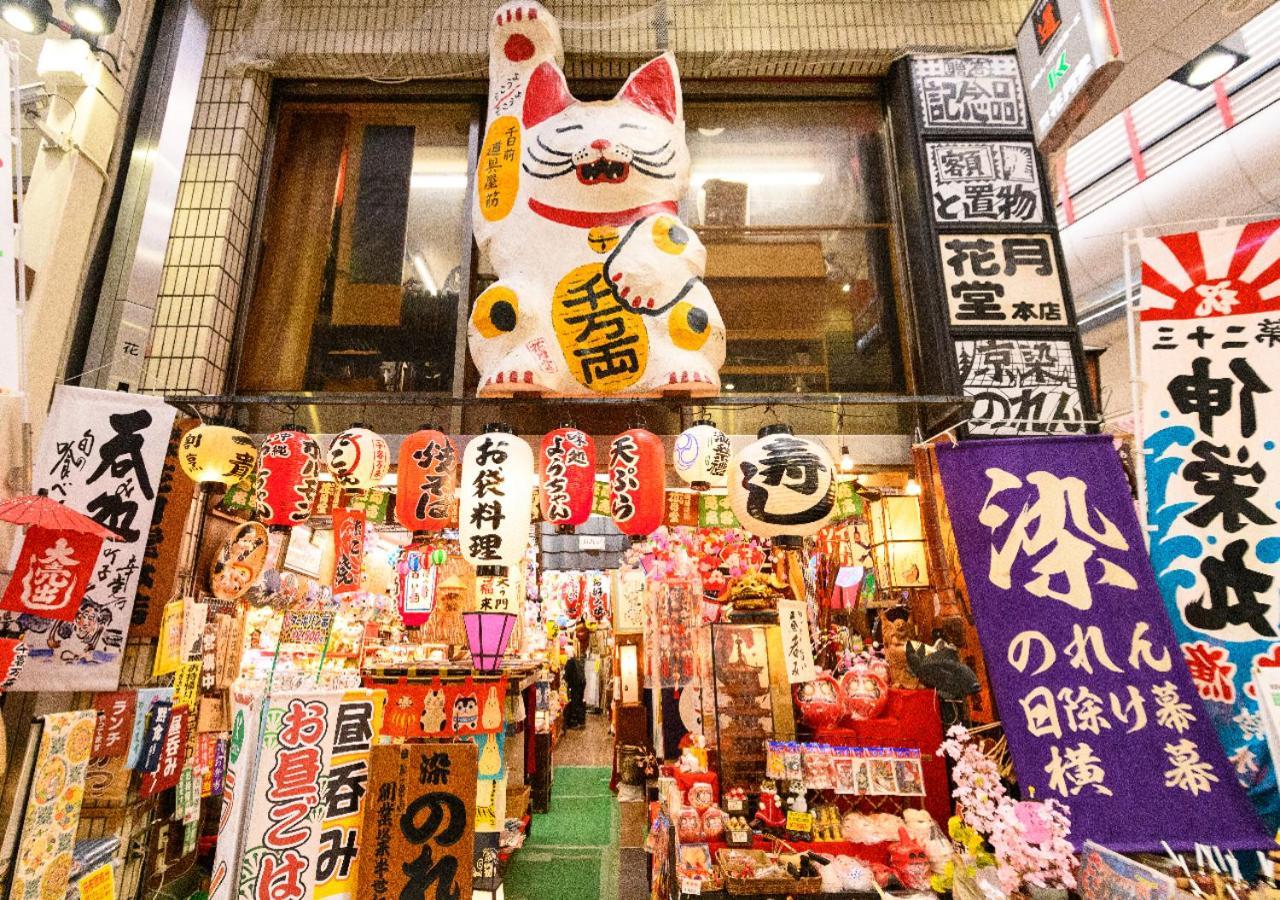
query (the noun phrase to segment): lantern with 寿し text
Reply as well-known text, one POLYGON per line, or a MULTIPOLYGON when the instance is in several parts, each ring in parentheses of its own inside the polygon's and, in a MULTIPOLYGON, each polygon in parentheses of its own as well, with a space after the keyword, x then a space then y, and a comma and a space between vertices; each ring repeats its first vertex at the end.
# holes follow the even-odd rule
POLYGON ((260 447, 256 468, 255 487, 255 519, 272 528, 286 528, 307 522, 317 494, 320 454, 319 446, 299 425, 285 425, 281 430, 268 436, 260 447))
POLYGON ((871 530, 872 554, 878 589, 892 589, 924 587, 929 585, 924 532, 919 497, 911 494, 895 495, 886 494, 869 502, 868 507, 871 530))
POLYGON ((700 420, 676 438, 673 449, 673 464, 678 476, 696 491, 702 492, 712 488, 725 486, 731 454, 730 439, 710 420, 700 420))
POLYGON ((415 534, 415 540, 423 540, 422 533, 443 531, 449 523, 449 512, 457 489, 458 469, 458 455, 456 446, 448 436, 430 426, 424 425, 405 438, 399 449, 397 470, 396 517, 402 526, 415 534))
POLYGON ((339 485, 349 490, 363 490, 376 486, 388 472, 390 465, 390 452, 386 441, 381 436, 359 423, 355 423, 351 427, 335 436, 328 449, 325 463, 339 485))
POLYGON ((463 453, 459 498, 459 538, 462 556, 477 569, 479 575, 500 574, 493 569, 508 569, 522 565, 529 540, 534 482, 533 452, 528 443, 510 432, 504 425, 491 424, 468 444, 463 453))
POLYGON ((184 433, 179 441, 178 460, 183 472, 195 482, 202 485, 222 484, 228 486, 240 482, 253 471, 258 452, 250 437, 237 429, 226 426, 201 424, 184 433))
POLYGON ((572 533, 574 527, 585 522, 590 517, 595 481, 595 446, 591 437, 577 428, 562 426, 546 434, 541 443, 538 460, 541 510, 543 518, 563 532, 572 533))
POLYGON ((665 455, 661 439, 647 430, 634 427, 617 436, 611 443, 608 461, 611 517, 620 531, 630 536, 633 541, 645 538, 662 524, 664 511, 665 489, 665 455))
POLYGON ((835 511, 836 483, 834 465, 829 453, 820 443, 793 435, 789 426, 778 424, 762 428, 756 441, 744 448, 732 461, 728 486, 730 506, 744 529, 758 536, 771 538, 776 545, 794 548, 807 536, 817 533, 833 516, 835 511))

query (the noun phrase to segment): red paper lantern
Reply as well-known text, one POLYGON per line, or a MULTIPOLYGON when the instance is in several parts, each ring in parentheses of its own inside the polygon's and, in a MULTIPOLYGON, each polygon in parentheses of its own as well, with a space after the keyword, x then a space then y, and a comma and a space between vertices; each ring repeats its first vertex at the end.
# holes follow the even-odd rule
POLYGON ((257 462, 255 484, 256 519, 269 527, 288 527, 305 523, 309 517, 317 494, 320 453, 317 443, 300 427, 286 424, 280 431, 268 436, 261 446, 257 462))
POLYGON ((611 443, 609 457, 610 499, 611 516, 619 530, 635 538, 647 537, 663 523, 665 484, 665 452, 660 438, 644 429, 632 428, 617 436, 611 443))
POLYGON ((541 511, 544 520, 553 525, 571 530, 575 526, 584 523, 590 516, 594 489, 595 467, 595 447, 592 438, 581 430, 571 427, 560 427, 546 434, 541 443, 538 460, 541 511))
POLYGON ((448 435, 423 425, 419 430, 407 436, 401 444, 398 457, 396 516, 401 526, 413 532, 440 532, 449 525, 449 510, 457 489, 458 471, 458 449, 448 435))

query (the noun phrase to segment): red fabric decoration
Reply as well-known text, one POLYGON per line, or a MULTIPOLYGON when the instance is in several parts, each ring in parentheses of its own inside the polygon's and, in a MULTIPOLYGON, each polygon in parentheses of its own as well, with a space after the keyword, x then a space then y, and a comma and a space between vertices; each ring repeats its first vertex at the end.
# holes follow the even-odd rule
POLYGON ((365 540, 366 515, 364 511, 339 508, 333 511, 333 534, 335 557, 332 591, 335 595, 360 590, 365 540))
POLYGON ((537 67, 530 77, 525 92, 525 100, 523 108, 523 126, 530 128, 562 111, 575 101, 569 91, 563 74, 553 62, 544 62, 537 67))
POLYGON ((391 683, 365 678, 365 687, 387 691, 386 713, 381 732, 385 736, 413 739, 464 736, 470 734, 493 734, 503 729, 504 723, 502 712, 507 686, 505 677, 496 682, 478 683, 469 678, 460 683, 442 683, 438 677, 427 683, 410 684, 404 679, 391 683))
POLYGON ((661 439, 647 430, 632 428, 617 436, 611 444, 609 458, 610 496, 611 514, 615 524, 624 534, 641 537, 646 537, 662 524, 665 505, 665 454, 661 439))
POLYGON ((286 527, 307 523, 317 494, 320 451, 315 441, 303 431, 286 429, 268 436, 260 448, 257 464, 255 487, 256 519, 266 525, 276 527, 286 527))
POLYGON ((554 430, 545 435, 541 443, 538 459, 541 513, 545 521, 557 526, 575 526, 584 523, 590 517, 595 481, 595 444, 590 436, 576 428, 562 427, 554 430))
POLYGON ((448 436, 439 431, 424 429, 407 436, 401 445, 398 457, 396 516, 401 526, 411 531, 442 531, 449 523, 449 510, 457 489, 459 459, 457 447, 448 436))
POLYGON ((75 617, 87 588, 103 542, 100 536, 70 531, 51 530, 31 525, 25 534, 17 565, 0 601, 0 609, 71 622, 75 617))

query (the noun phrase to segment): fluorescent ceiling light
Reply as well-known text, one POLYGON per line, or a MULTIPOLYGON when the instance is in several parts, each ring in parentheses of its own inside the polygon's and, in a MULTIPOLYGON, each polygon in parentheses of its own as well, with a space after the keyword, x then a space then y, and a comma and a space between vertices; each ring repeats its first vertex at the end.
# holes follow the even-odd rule
POLYGON ((701 170, 695 169, 692 176, 692 181, 696 186, 713 179, 735 182, 744 182, 752 185, 767 186, 816 186, 824 180, 824 174, 811 169, 771 170, 701 170))
POLYGON ((427 265, 423 256, 419 252, 412 255, 412 263, 421 283, 428 292, 432 294, 438 294, 438 287, 427 265))
POLYGON ((432 189, 455 190, 465 189, 467 182, 467 174, 462 172, 455 173, 427 172, 412 172, 410 182, 411 189, 432 189))

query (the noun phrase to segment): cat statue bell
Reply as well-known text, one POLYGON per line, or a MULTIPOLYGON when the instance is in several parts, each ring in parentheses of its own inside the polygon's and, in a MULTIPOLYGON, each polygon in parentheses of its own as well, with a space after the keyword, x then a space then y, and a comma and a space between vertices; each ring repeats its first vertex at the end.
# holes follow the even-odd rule
POLYGON ((476 299, 469 321, 469 350, 480 376, 478 394, 483 397, 534 395, 716 396, 720 390, 719 370, 725 356, 725 325, 702 279, 707 254, 696 234, 677 217, 677 205, 689 186, 690 168, 678 71, 673 54, 665 53, 635 71, 614 99, 584 103, 572 97, 560 66, 563 52, 556 20, 537 2, 507 2, 498 9, 492 21, 487 129, 479 157, 473 218, 476 241, 499 277, 476 299))

